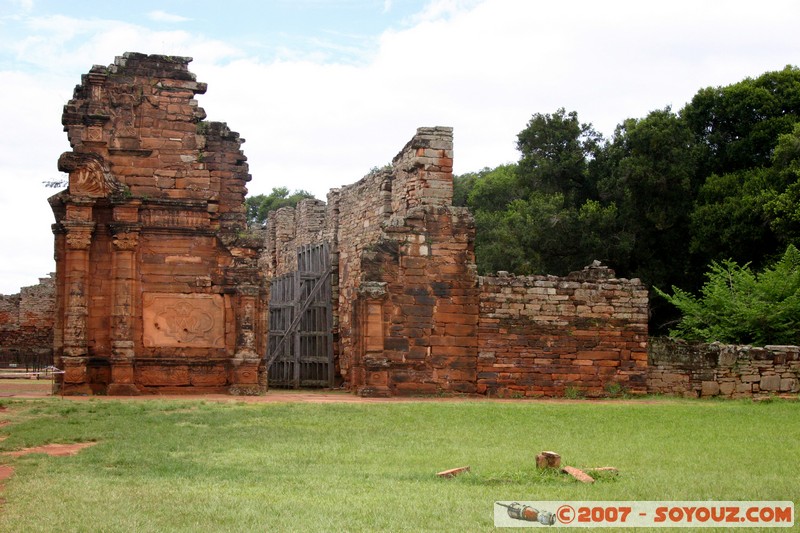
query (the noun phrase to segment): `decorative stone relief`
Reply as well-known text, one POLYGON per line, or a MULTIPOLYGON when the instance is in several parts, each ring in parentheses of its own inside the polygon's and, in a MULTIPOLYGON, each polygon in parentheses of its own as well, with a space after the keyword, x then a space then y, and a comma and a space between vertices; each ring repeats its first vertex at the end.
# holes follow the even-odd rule
POLYGON ((224 304, 222 295, 200 294, 160 294, 146 293, 143 298, 143 312, 144 330, 143 341, 145 347, 179 347, 224 348, 224 304))

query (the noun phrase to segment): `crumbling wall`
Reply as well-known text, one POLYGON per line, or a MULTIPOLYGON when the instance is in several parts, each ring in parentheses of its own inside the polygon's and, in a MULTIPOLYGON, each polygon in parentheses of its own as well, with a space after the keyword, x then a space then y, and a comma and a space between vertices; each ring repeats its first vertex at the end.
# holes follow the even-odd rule
POLYGON ((264 237, 247 231, 244 200, 250 178, 239 135, 223 123, 203 121, 205 113, 193 97, 207 90, 187 68, 192 58, 126 53, 109 66, 94 66, 82 79, 61 118, 73 150, 60 156, 59 169, 69 174, 69 188, 49 199, 56 218, 55 233, 57 297, 54 346, 56 361, 65 371, 61 390, 66 393, 221 392, 253 393, 262 390, 265 284, 258 260, 264 237))
POLYGON ((11 295, 0 295, 0 363, 13 363, 31 368, 52 365, 55 294, 55 283, 54 274, 46 278, 40 278, 39 284, 22 288, 19 293, 11 295))
POLYGON ((334 272, 334 323, 339 372, 348 388, 366 395, 417 394, 445 391, 475 392, 476 337, 478 288, 474 268, 474 226, 468 210, 452 207, 452 128, 421 128, 386 168, 375 170, 357 182, 329 192, 327 206, 315 201, 302 201, 296 209, 285 208, 271 214, 267 226, 266 265, 273 277, 294 270, 298 247, 322 240, 331 243, 334 272))
POLYGON ((506 275, 480 278, 481 294, 478 336, 479 349, 478 358, 477 391, 492 396, 562 396, 568 392, 572 395, 593 397, 624 390, 633 393, 644 393, 647 364, 647 332, 648 300, 647 291, 640 280, 615 279, 613 270, 596 264, 564 277, 506 275))
POLYGON ((317 201, 271 214, 268 225, 267 265, 277 275, 293 270, 297 247, 322 239, 332 243, 339 296, 336 300, 338 370, 348 388, 363 395, 376 396, 453 392, 516 396, 559 396, 572 387, 580 394, 598 396, 612 386, 635 393, 644 392, 647 361, 647 292, 638 280, 616 279, 608 268, 596 266, 563 278, 549 277, 477 276, 474 263, 474 222, 468 209, 452 207, 452 128, 421 128, 387 167, 374 171, 356 183, 330 191, 327 207, 317 201))
POLYGON ((269 213, 266 226, 267 230, 267 237, 263 260, 268 278, 276 277, 297 270, 297 249, 303 246, 325 241, 330 242, 335 239, 331 218, 333 211, 322 201, 315 199, 304 199, 299 202, 296 208, 290 207, 284 207, 269 213))
POLYGON ((717 343, 692 343, 672 338, 655 338, 650 341, 647 381, 648 392, 694 397, 713 397, 744 398, 775 394, 795 394, 800 392, 800 346, 772 346, 760 347, 729 345, 717 343))

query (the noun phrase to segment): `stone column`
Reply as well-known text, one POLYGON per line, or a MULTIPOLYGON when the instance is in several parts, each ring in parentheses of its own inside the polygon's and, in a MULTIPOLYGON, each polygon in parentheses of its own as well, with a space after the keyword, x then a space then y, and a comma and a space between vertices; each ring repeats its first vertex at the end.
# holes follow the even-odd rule
MULTIPOLYGON (((63 369, 64 329, 65 284, 64 269, 64 265, 66 249, 66 230, 61 224, 56 223, 51 226, 54 236, 54 258, 56 266, 56 295, 55 293, 56 303, 54 312, 53 339, 53 363, 56 368, 63 369)), ((59 391, 63 382, 63 375, 58 374, 57 379, 59 391)))
POLYGON ((63 340, 63 361, 64 369, 63 392, 67 394, 92 394, 87 373, 88 351, 87 335, 88 321, 88 284, 90 249, 95 223, 90 221, 91 206, 75 206, 80 216, 80 220, 68 220, 62 224, 66 232, 65 273, 66 278, 65 289, 65 313, 63 340))
POLYGON ((112 272, 113 289, 111 345, 112 345, 111 362, 112 370, 111 381, 107 393, 113 395, 139 395, 134 378, 134 360, 133 317, 136 312, 136 294, 135 290, 137 265, 136 258, 136 251, 140 229, 138 224, 111 224, 113 239, 112 272))
POLYGON ((258 346, 256 338, 259 320, 259 300, 260 290, 258 286, 248 284, 237 287, 238 297, 238 305, 236 309, 236 347, 232 362, 233 368, 232 384, 230 390, 233 394, 257 394, 264 391, 264 387, 260 379, 259 365, 261 364, 261 357, 258 352, 258 346))
POLYGON ((383 306, 388 296, 386 282, 362 282, 358 289, 359 301, 356 308, 361 316, 356 318, 357 326, 361 336, 360 343, 362 353, 354 357, 352 372, 352 383, 359 395, 363 397, 391 397, 391 390, 389 386, 389 371, 390 363, 384 352, 385 333, 384 328, 383 306))

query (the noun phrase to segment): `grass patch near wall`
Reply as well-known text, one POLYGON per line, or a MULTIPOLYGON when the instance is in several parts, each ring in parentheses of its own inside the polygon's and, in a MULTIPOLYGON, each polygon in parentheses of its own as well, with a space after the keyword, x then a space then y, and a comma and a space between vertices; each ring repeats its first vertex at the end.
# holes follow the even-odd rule
POLYGON ((33 454, 14 459, 0 454, 0 462, 14 465, 15 475, 7 481, 0 510, 0 531, 454 531, 485 531, 493 529, 493 501, 503 500, 790 500, 800 494, 800 413, 798 404, 780 401, 768 403, 678 400, 599 402, 565 402, 426 401, 397 403, 332 404, 178 401, 51 400, 6 401, 0 413, 0 452, 51 443, 98 441, 72 458, 33 454), (578 467, 616 466, 619 476, 604 476, 588 486, 563 475, 538 472, 534 455, 543 450, 559 451, 564 463, 578 467), (471 472, 452 479, 437 479, 435 472, 469 464, 471 472))

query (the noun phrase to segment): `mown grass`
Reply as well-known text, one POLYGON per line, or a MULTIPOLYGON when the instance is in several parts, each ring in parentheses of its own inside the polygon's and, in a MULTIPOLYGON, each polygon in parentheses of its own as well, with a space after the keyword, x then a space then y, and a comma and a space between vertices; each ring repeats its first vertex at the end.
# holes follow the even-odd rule
POLYGON ((0 531, 487 531, 492 529, 494 500, 795 500, 800 492, 800 404, 788 402, 763 403, 668 400, 652 402, 513 403, 460 401, 365 404, 285 404, 215 403, 200 401, 70 401, 50 399, 7 402, 0 418, 12 422, 0 428, 0 452, 54 442, 98 441, 75 457, 26 456, 15 459, 0 455, 0 462, 13 463, 17 474, 7 482, 0 517, 0 531), (534 457, 541 450, 558 450, 565 464, 581 467, 616 466, 619 476, 604 476, 592 485, 583 485, 566 476, 536 471, 534 457), (436 478, 435 472, 469 464, 472 472, 449 480, 436 478))

